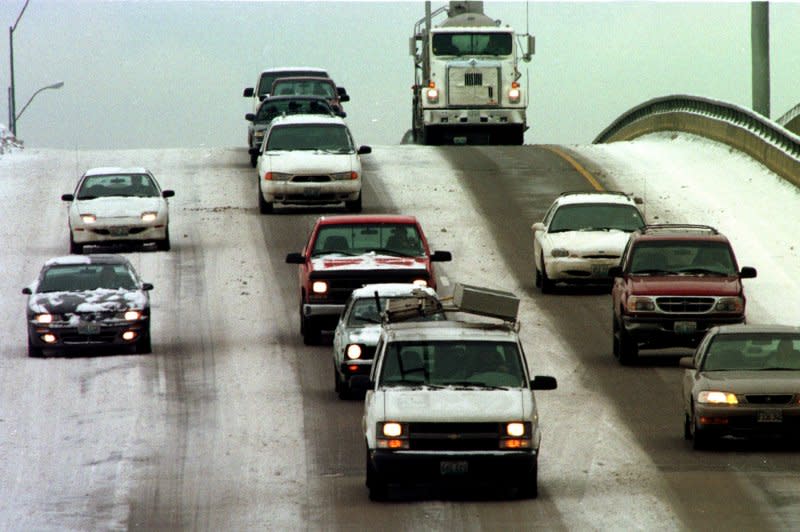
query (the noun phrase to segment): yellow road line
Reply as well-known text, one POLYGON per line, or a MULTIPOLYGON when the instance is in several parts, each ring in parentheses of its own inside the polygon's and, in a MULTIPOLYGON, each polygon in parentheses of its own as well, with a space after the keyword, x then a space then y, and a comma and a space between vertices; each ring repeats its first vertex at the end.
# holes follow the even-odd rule
POLYGON ((568 154, 558 148, 551 146, 541 146, 544 148, 554 153, 566 161, 591 184, 594 189, 598 191, 604 191, 604 188, 593 175, 586 170, 581 164, 568 154))

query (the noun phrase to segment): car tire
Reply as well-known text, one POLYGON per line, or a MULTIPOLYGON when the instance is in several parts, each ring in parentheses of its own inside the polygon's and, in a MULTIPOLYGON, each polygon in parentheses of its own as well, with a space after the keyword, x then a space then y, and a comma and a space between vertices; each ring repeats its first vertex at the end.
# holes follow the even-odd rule
POLYGON ((542 276, 541 271, 540 271, 538 266, 535 266, 535 287, 537 288, 541 288, 542 284, 542 276))
POLYGON ((315 320, 312 318, 301 317, 301 330, 305 346, 306 345, 319 345, 321 341, 321 331, 315 320))
POLYGON ((529 499, 534 499, 538 497, 538 461, 534 463, 533 471, 526 477, 521 480, 518 490, 518 494, 520 498, 529 499))
POLYGON ((388 499, 388 486, 385 479, 375 470, 369 458, 369 449, 366 452, 366 485, 369 491, 369 499, 376 502, 384 501, 388 499))
POLYGON ((256 155, 251 155, 250 157, 250 161, 251 167, 255 168, 257 165, 258 156, 256 155))
POLYGON ((617 329, 618 347, 618 359, 621 365, 632 365, 638 360, 638 346, 636 341, 628 335, 623 326, 618 325, 617 329))
POLYGON ((542 294, 547 294, 553 292, 554 283, 548 278, 543 259, 542 257, 540 261, 541 269, 541 281, 539 286, 542 294))
POLYGON ((339 399, 343 400, 347 400, 352 398, 352 391, 348 383, 340 379, 337 372, 336 378, 338 383, 338 387, 337 391, 339 399))
POLYGON ((691 419, 688 414, 684 414, 684 440, 692 440, 693 436, 691 426, 691 419))
POLYGON ((79 255, 84 253, 83 252, 84 246, 75 242, 72 236, 70 236, 70 254, 75 254, 79 255))
POLYGON ((139 339, 136 343, 134 348, 136 354, 148 354, 152 353, 152 348, 150 330, 148 325, 141 334, 139 339))
POLYGON ((694 450, 706 450, 710 448, 712 443, 713 438, 702 430, 698 429, 696 420, 693 413, 690 422, 690 428, 692 444, 694 450))
POLYGON ((156 249, 160 251, 170 251, 171 247, 170 237, 169 233, 169 229, 167 227, 165 239, 156 242, 156 249))
POLYGON ((350 212, 362 212, 362 196, 360 192, 358 198, 355 200, 349 201, 345 201, 345 208, 350 212))
POLYGON ((29 338, 28 345, 28 357, 33 358, 40 358, 44 357, 44 352, 42 348, 37 347, 33 345, 29 338))
POLYGON ((258 186, 258 202, 259 210, 261 214, 271 214, 274 210, 272 202, 268 202, 264 199, 259 186, 258 186))

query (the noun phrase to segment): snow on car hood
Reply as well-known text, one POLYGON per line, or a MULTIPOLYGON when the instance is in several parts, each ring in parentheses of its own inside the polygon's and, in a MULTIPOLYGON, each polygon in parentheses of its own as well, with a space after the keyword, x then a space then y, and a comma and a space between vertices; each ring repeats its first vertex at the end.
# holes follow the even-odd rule
POLYGON ((376 399, 382 399, 384 403, 384 418, 399 421, 453 421, 480 422, 529 419, 532 409, 531 393, 528 389, 517 388, 505 390, 495 390, 472 387, 451 387, 436 389, 421 387, 416 388, 397 387, 393 388, 383 388, 377 392, 376 399))
POLYGON ((577 253, 583 255, 589 254, 608 255, 616 255, 621 256, 623 250, 631 234, 626 232, 617 230, 609 231, 570 231, 549 234, 550 242, 553 248, 564 248, 573 253, 577 253))
POLYGON ((351 171, 355 169, 356 163, 356 153, 327 153, 323 151, 301 150, 287 151, 269 152, 265 155, 271 171, 302 175, 315 174, 322 174, 351 171))
POLYGON ((147 297, 143 291, 132 291, 124 289, 102 289, 74 292, 48 292, 31 295, 28 303, 30 310, 34 313, 50 312, 56 314, 84 313, 93 312, 114 311, 128 309, 144 309, 147 303, 147 297))
POLYGON ((369 346, 376 346, 382 329, 381 324, 371 324, 349 330, 347 336, 349 343, 357 343, 369 346))
POLYGON ((738 277, 700 276, 663 275, 665 276, 631 276, 633 294, 640 295, 679 295, 738 296, 741 290, 741 283, 738 277))
POLYGON ((362 255, 354 256, 339 254, 331 254, 311 259, 312 268, 316 271, 323 270, 333 270, 337 269, 346 270, 356 270, 360 269, 367 270, 392 269, 417 269, 426 270, 426 259, 423 257, 400 257, 389 255, 382 255, 375 252, 370 252, 362 255))
POLYGON ((102 197, 100 198, 74 201, 77 208, 81 213, 89 213, 93 214, 99 218, 108 217, 139 217, 143 212, 150 211, 158 211, 162 204, 162 198, 158 197, 102 197))

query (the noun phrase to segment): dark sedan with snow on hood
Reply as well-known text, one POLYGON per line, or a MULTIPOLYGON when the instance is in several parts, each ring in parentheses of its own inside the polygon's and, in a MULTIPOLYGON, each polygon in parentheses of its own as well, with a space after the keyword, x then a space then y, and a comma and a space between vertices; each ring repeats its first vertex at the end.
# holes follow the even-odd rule
POLYGON ((27 295, 28 353, 30 357, 39 357, 50 351, 58 351, 75 353, 92 348, 120 348, 137 353, 151 353, 149 290, 153 288, 152 284, 143 282, 129 261, 121 255, 98 254, 82 256, 71 255, 48 260, 35 281, 23 289, 22 293, 27 295))

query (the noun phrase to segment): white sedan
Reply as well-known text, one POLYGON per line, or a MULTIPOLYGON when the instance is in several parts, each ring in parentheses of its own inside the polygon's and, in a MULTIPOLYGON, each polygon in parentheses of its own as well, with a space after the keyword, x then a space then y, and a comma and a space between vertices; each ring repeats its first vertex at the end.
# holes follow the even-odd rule
POLYGON ((69 203, 70 254, 82 254, 85 246, 99 245, 155 243, 158 250, 166 251, 170 249, 168 198, 174 196, 174 191, 162 189, 150 171, 144 168, 127 168, 103 167, 89 170, 80 178, 73 194, 62 194, 62 200, 69 203))
POLYGON ((619 192, 578 192, 561 194, 553 203, 545 215, 544 220, 533 224, 536 285, 544 293, 551 291, 555 283, 561 282, 574 284, 610 282, 609 268, 618 265, 624 248, 632 232, 644 226, 644 219, 637 205, 639 201, 619 192))

